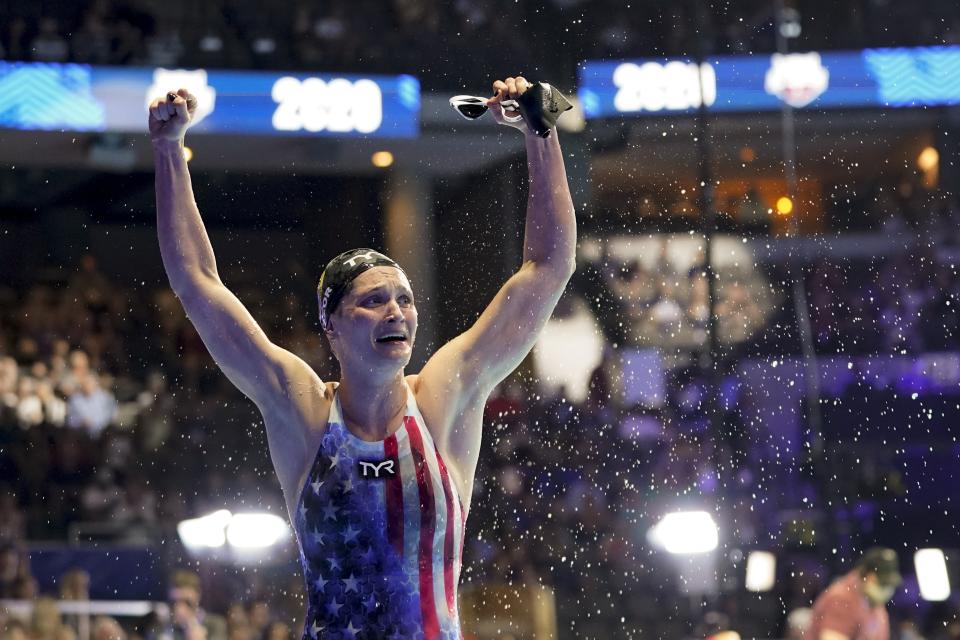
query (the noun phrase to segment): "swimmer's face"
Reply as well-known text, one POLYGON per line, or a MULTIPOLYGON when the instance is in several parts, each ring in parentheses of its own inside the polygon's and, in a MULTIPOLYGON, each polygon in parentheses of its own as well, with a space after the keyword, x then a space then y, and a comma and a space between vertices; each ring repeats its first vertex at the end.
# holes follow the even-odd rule
POLYGON ((354 279, 348 292, 341 301, 331 318, 331 328, 328 333, 336 355, 340 361, 347 351, 363 360, 370 359, 391 361, 405 367, 411 356, 417 328, 417 314, 411 286, 405 274, 395 267, 379 266, 366 271, 354 279))

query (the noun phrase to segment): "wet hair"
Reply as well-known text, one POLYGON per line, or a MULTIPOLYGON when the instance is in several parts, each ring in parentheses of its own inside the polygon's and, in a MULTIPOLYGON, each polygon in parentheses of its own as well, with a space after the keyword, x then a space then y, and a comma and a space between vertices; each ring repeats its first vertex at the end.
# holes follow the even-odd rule
POLYGON ((353 280, 365 271, 378 266, 386 266, 393 267, 403 272, 402 268, 395 261, 383 254, 368 248, 359 248, 342 253, 334 258, 328 263, 321 276, 317 289, 321 325, 324 330, 330 329, 330 319, 339 304, 348 291, 353 280))

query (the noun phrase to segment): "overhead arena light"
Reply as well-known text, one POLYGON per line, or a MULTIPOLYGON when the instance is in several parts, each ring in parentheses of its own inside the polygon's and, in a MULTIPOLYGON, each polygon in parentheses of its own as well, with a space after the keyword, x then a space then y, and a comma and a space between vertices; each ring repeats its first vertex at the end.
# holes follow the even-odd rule
POLYGON ((250 513, 246 514, 237 514, 233 516, 226 528, 226 538, 231 547, 246 549, 257 549, 270 547, 286 539, 289 534, 289 529, 284 519, 273 514, 250 513))
POLYGON ((773 587, 775 583, 776 565, 776 558, 773 553, 766 551, 753 551, 749 553, 747 561, 745 585, 747 590, 754 592, 763 592, 770 591, 773 587))
POLYGON ((232 515, 229 510, 223 509, 202 517, 181 521, 177 526, 177 530, 183 544, 190 549, 215 548, 223 547, 226 542, 225 530, 231 519, 232 515))
POLYGON ((278 516, 265 513, 255 513, 233 514, 228 510, 222 509, 202 517, 182 521, 178 524, 177 531, 185 547, 192 550, 218 549, 227 545, 235 551, 244 551, 269 548, 288 539, 290 531, 286 522, 278 516))
POLYGON ((942 549, 932 548, 918 550, 914 556, 915 569, 920 591, 922 598, 928 601, 944 601, 949 598, 951 590, 945 557, 942 549))
POLYGON ((648 535, 650 542, 672 554, 700 554, 714 550, 718 546, 719 534, 716 523, 710 514, 705 511, 692 511, 690 512, 676 512, 665 515, 661 521, 649 530, 648 535))

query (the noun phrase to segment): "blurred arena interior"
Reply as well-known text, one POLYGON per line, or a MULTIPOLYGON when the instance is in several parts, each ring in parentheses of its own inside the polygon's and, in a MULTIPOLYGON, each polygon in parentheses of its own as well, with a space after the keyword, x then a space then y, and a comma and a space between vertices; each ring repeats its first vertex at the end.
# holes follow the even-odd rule
POLYGON ((522 142, 483 119, 467 123, 446 105, 454 94, 485 95, 493 78, 517 73, 558 86, 579 103, 559 124, 580 230, 578 270, 532 356, 490 397, 461 579, 463 623, 471 638, 800 638, 814 598, 873 545, 896 549, 904 582, 889 605, 891 639, 960 640, 960 479, 960 4, 955 1, 823 0, 632 3, 621 0, 267 2, 262 0, 83 2, 0 0, 0 428, 0 622, 3 640, 165 640, 173 588, 202 595, 208 640, 293 640, 302 632, 304 587, 289 530, 266 517, 254 526, 275 544, 257 549, 242 542, 242 514, 287 517, 258 412, 218 371, 166 282, 157 247, 152 162, 146 131, 145 101, 183 82, 209 109, 188 137, 194 186, 224 279, 274 341, 301 356, 326 380, 338 374, 317 322, 316 281, 328 258, 353 245, 385 248, 409 269, 423 325, 411 367, 469 325, 520 261, 526 186, 522 142), (947 590, 930 591, 924 561, 936 557, 947 590), (220 544, 195 543, 189 534, 213 523, 220 544))

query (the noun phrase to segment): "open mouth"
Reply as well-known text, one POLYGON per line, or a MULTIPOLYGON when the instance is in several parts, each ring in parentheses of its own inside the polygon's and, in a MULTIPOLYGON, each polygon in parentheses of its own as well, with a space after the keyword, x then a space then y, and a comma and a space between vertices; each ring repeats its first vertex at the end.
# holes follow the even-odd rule
POLYGON ((407 338, 402 334, 389 334, 376 339, 377 343, 407 342, 407 338))

